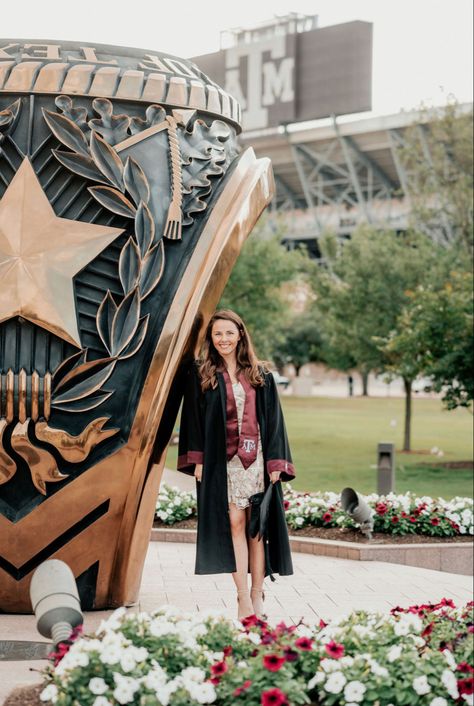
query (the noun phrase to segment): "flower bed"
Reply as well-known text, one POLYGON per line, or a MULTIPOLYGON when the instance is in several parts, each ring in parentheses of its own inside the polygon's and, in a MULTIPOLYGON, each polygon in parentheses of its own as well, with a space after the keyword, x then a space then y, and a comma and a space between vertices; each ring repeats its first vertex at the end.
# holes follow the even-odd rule
POLYGON ((120 609, 103 623, 95 635, 79 637, 65 655, 63 650, 54 656, 56 664, 47 670, 41 701, 62 706, 109 706, 117 704, 131 704, 135 706, 190 706, 213 703, 217 706, 289 706, 303 704, 396 706, 473 704, 474 670, 472 663, 472 603, 457 610, 449 599, 438 604, 396 608, 388 615, 360 612, 348 614, 327 624, 322 621, 316 626, 279 624, 274 628, 253 616, 239 623, 211 613, 188 613, 166 606, 150 614, 133 614, 120 609))
MULTIPOLYGON (((394 536, 417 535, 445 538, 474 534, 473 499, 457 497, 449 501, 440 498, 418 497, 410 492, 400 496, 392 493, 386 496, 372 494, 364 497, 373 513, 374 531, 394 536)), ((297 530, 309 527, 357 529, 358 525, 352 521, 342 508, 339 495, 331 492, 317 493, 302 493, 293 490, 287 483, 285 489, 285 504, 287 523, 290 529, 297 530)), ((165 485, 160 491, 156 506, 156 518, 168 525, 196 516, 196 501, 194 493, 181 491, 165 485)))

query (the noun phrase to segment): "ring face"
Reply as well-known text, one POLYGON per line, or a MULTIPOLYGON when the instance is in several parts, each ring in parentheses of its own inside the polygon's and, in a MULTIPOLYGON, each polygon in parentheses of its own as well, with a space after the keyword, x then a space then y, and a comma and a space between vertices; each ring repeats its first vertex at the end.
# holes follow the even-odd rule
POLYGON ((245 237, 271 197, 273 184, 268 160, 256 160, 251 149, 240 155, 236 139, 238 106, 189 62, 161 54, 67 43, 63 45, 4 40, 0 49, 0 534, 0 610, 28 610, 27 587, 31 571, 43 560, 57 555, 72 565, 86 604, 97 607, 133 600, 143 559, 160 471, 151 469, 150 458, 156 436, 166 446, 167 404, 179 361, 196 337, 196 317, 201 323, 217 302, 245 237))

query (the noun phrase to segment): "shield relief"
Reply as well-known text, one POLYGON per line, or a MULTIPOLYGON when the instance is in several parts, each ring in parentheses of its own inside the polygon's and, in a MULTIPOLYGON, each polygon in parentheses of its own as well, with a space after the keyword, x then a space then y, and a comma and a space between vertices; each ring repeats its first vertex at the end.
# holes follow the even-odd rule
POLYGON ((161 54, 116 47, 26 43, 19 40, 0 40, 0 335, 0 612, 30 612, 29 585, 33 571, 44 559, 61 558, 74 570, 85 609, 111 607, 136 602, 166 449, 180 403, 182 363, 192 357, 200 335, 217 303, 243 243, 274 192, 270 161, 256 158, 251 148, 241 152, 238 145, 240 111, 237 103, 189 62, 161 54))

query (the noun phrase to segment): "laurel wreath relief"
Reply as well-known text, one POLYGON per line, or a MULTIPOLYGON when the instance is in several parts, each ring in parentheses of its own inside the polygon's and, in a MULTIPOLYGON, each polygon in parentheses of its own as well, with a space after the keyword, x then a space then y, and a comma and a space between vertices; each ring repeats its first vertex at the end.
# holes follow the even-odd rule
POLYGON ((43 110, 44 119, 53 134, 68 150, 52 150, 55 157, 67 170, 99 184, 87 188, 92 197, 106 209, 134 221, 134 232, 122 248, 118 264, 119 276, 123 294, 121 301, 116 301, 108 289, 96 313, 96 329, 109 356, 96 360, 87 361, 87 349, 83 349, 65 360, 53 374, 51 405, 58 410, 80 412, 91 410, 105 402, 114 393, 103 388, 118 363, 138 353, 147 333, 149 315, 141 316, 142 302, 151 294, 162 278, 165 265, 165 253, 163 239, 180 240, 182 227, 193 223, 192 213, 204 210, 207 205, 203 198, 211 192, 210 176, 221 175, 233 156, 222 144, 230 137, 230 129, 225 123, 215 120, 210 127, 197 119, 190 131, 183 130, 184 139, 178 140, 177 121, 160 106, 148 106, 145 119, 113 114, 112 102, 102 98, 93 100, 93 108, 100 118, 88 120, 87 109, 75 106, 69 96, 57 96, 56 103, 62 113, 43 110), (138 163, 130 156, 123 162, 114 146, 133 134, 162 123, 167 130, 170 151, 171 191, 172 198, 163 234, 156 234, 154 219, 149 207, 150 189, 146 175, 138 163))

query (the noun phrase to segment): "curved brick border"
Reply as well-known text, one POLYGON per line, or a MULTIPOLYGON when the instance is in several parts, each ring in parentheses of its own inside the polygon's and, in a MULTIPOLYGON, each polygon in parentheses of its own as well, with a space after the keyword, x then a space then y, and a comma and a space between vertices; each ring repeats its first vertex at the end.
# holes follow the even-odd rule
MULTIPOLYGON (((291 551, 339 558, 363 561, 377 561, 407 565, 463 575, 474 575, 474 555, 472 543, 458 543, 380 544, 371 545, 359 543, 290 536, 291 551)), ((151 541, 179 542, 192 543, 196 542, 196 529, 175 529, 153 528, 151 532, 151 541)))

